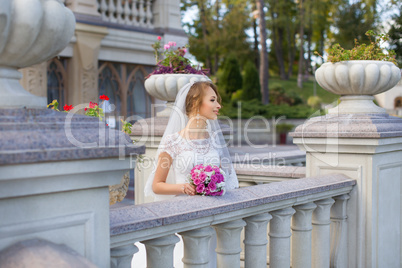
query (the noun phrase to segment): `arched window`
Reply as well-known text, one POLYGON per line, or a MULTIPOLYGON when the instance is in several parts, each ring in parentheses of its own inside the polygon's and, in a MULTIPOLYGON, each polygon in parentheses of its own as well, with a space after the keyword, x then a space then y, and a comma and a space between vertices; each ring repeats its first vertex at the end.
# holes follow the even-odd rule
POLYGON ((395 97, 394 104, 395 109, 401 109, 402 107, 402 97, 397 97, 396 99, 395 97))
POLYGON ((54 58, 48 62, 47 69, 47 103, 51 103, 53 100, 57 99, 59 103, 59 108, 63 107, 66 103, 67 95, 67 71, 66 73, 67 65, 67 58, 54 58))
POLYGON ((150 95, 146 91, 144 85, 144 78, 147 74, 146 70, 140 66, 133 69, 128 79, 129 80, 129 84, 127 98, 127 117, 134 115, 138 116, 142 118, 146 118, 151 116, 151 108, 152 100, 150 95))
POLYGON ((153 70, 150 67, 131 64, 104 62, 99 62, 99 95, 105 94, 110 98, 109 103, 115 105, 115 109, 108 116, 114 116, 116 124, 116 128, 119 128, 120 118, 121 116, 125 121, 128 117, 130 122, 135 121, 130 118, 134 115, 144 118, 151 116, 151 106, 152 100, 145 90, 144 85, 144 77, 153 70))

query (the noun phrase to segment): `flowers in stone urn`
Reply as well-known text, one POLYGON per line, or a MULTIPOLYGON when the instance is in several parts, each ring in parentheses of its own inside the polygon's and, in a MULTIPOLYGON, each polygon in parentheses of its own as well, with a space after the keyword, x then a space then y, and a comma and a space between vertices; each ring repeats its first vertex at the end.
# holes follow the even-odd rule
POLYGON ((373 103, 374 95, 384 92, 395 86, 401 80, 401 71, 396 65, 394 50, 382 50, 381 45, 388 40, 388 36, 384 35, 376 35, 373 31, 369 31, 365 34, 370 38, 371 42, 369 45, 363 44, 359 44, 356 40, 354 49, 348 50, 344 49, 337 44, 328 49, 328 59, 330 62, 324 63, 315 73, 316 80, 321 87, 328 91, 341 96, 339 106, 329 110, 329 114, 347 114, 356 113, 375 114, 380 113, 385 114, 386 111, 373 103))
POLYGON ((187 58, 185 56, 188 50, 188 45, 181 47, 177 46, 176 42, 170 41, 162 47, 161 41, 162 37, 158 36, 157 41, 151 45, 154 50, 156 65, 157 65, 154 71, 145 78, 149 78, 151 75, 158 74, 202 74, 207 75, 210 71, 207 69, 197 68, 191 65, 191 61, 187 58))
MULTIPOLYGON (((335 44, 327 50, 328 54, 328 61, 333 63, 336 62, 355 60, 367 60, 384 61, 388 61, 392 62, 397 65, 395 57, 395 51, 391 50, 384 49, 381 47, 385 42, 389 41, 389 36, 385 34, 377 34, 372 30, 368 30, 365 34, 370 39, 370 44, 360 44, 355 38, 355 45, 353 49, 347 50, 341 47, 339 43, 335 44)), ((321 56, 320 54, 316 50, 315 54, 321 56)))

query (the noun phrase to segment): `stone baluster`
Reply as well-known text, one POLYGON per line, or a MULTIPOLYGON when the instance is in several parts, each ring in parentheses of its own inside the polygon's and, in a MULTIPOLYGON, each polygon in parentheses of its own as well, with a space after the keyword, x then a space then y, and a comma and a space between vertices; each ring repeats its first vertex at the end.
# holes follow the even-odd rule
POLYGON ((270 262, 269 267, 274 268, 290 268, 290 239, 291 235, 290 226, 291 218, 295 211, 292 207, 287 208, 271 212, 272 218, 270 222, 270 230, 269 234, 270 240, 269 254, 269 258, 270 262))
POLYGON ((144 4, 144 0, 139 0, 139 25, 142 27, 146 26, 145 25, 145 17, 144 4))
POLYGON ((330 265, 330 226, 331 222, 330 217, 330 213, 331 207, 335 201, 331 198, 321 200, 314 202, 317 206, 313 213, 312 218, 313 231, 312 232, 312 247, 313 251, 312 262, 312 267, 316 268, 329 267, 330 265))
POLYGON ((267 263, 267 242, 268 244, 267 235, 267 226, 272 217, 269 213, 263 213, 261 214, 245 218, 247 224, 245 228, 245 238, 244 242, 245 246, 245 268, 266 267, 267 263))
POLYGON ((106 0, 101 0, 100 7, 100 12, 103 20, 107 21, 108 19, 107 14, 106 16, 107 9, 108 11, 108 6, 106 2, 106 0))
POLYGON ((239 219, 239 220, 232 221, 220 224, 214 226, 217 234, 217 246, 216 250, 217 254, 217 267, 223 268, 227 268, 240 267, 240 252, 241 254, 240 239, 241 231, 246 224, 244 220, 239 219))
POLYGON ((347 202, 350 197, 348 194, 345 194, 340 196, 334 197, 335 203, 331 210, 331 246, 330 267, 337 267, 344 268, 348 267, 348 263, 347 230, 347 213, 346 208, 347 202))
POLYGON ((127 25, 132 25, 131 12, 130 6, 129 5, 129 1, 125 1, 124 6, 124 23, 127 25))
POLYGON ((158 268, 173 268, 174 262, 174 257, 173 253, 174 249, 176 243, 181 240, 175 235, 169 235, 167 236, 161 237, 141 242, 146 246, 147 262, 147 267, 158 268))
POLYGON ((133 244, 129 244, 129 245, 117 247, 111 249, 111 267, 114 268, 122 268, 131 267, 131 263, 132 261, 133 255, 139 251, 138 247, 133 244))
POLYGON ((146 25, 148 28, 152 28, 153 27, 152 23, 153 13, 152 15, 151 4, 151 0, 146 0, 146 21, 147 21, 146 25))
POLYGON ((111 22, 115 22, 113 23, 117 22, 116 18, 115 18, 114 14, 116 10, 114 2, 114 0, 109 0, 108 11, 108 20, 111 22))
POLYGON ((139 12, 138 14, 137 4, 137 0, 133 0, 132 3, 132 25, 137 26, 139 26, 138 18, 139 12))
POLYGON ((123 14, 124 9, 123 8, 122 0, 117 0, 117 4, 116 13, 117 21, 119 24, 123 24, 124 23, 123 14))
POLYGON ((312 259, 311 260, 312 253, 311 249, 312 241, 312 223, 311 225, 313 211, 317 206, 313 203, 309 203, 300 205, 293 207, 297 211, 292 218, 292 227, 291 225, 292 233, 292 268, 298 268, 311 267, 312 259))
POLYGON ((197 229, 184 232, 180 233, 182 237, 184 245, 184 255, 182 260, 185 268, 195 267, 200 268, 206 268, 210 267, 209 262, 210 258, 209 254, 210 254, 209 244, 210 246, 210 240, 215 231, 210 227, 204 227, 206 228, 197 229))

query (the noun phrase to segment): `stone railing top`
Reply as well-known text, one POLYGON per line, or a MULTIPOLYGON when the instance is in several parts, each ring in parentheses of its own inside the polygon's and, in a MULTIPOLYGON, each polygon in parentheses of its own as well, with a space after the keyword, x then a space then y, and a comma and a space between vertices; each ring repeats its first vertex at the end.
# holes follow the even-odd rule
POLYGON ((173 224, 206 217, 270 203, 315 194, 324 193, 333 190, 341 189, 355 185, 356 181, 351 179, 344 175, 340 174, 334 174, 317 177, 314 177, 296 180, 277 182, 261 185, 246 187, 229 191, 223 197, 182 196, 163 201, 139 205, 135 205, 110 209, 110 231, 112 236, 133 232, 155 227, 173 224))
POLYGON ((251 164, 238 164, 234 163, 233 165, 236 171, 236 175, 243 175, 271 177, 295 178, 300 178, 305 177, 306 171, 306 167, 296 166, 271 166, 251 164), (258 166, 258 169, 255 167, 258 166))
POLYGON ((298 126, 290 135, 295 138, 332 138, 330 137, 339 138, 377 138, 400 137, 402 136, 402 119, 397 117, 390 116, 386 114, 341 114, 337 115, 332 114, 318 117, 314 117, 310 119, 303 124, 298 126))
POLYGON ((0 165, 46 162, 50 161, 73 160, 101 158, 108 158, 138 154, 142 154, 146 151, 144 146, 139 147, 134 145, 128 135, 116 130, 106 127, 105 123, 96 118, 76 114, 73 116, 67 113, 55 111, 47 109, 0 109, 0 165))

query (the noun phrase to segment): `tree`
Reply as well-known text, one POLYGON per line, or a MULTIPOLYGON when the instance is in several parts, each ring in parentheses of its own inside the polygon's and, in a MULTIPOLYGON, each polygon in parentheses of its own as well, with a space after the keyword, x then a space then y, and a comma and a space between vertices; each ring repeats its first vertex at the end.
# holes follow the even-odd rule
POLYGON ((369 39, 365 34, 368 30, 372 29, 372 30, 376 29, 377 16, 376 9, 377 4, 376 0, 351 2, 347 0, 339 1, 338 11, 335 13, 333 26, 337 29, 337 33, 333 35, 334 37, 334 43, 339 43, 343 48, 348 49, 353 48, 355 44, 354 40, 357 39, 361 43, 369 43, 369 39))
POLYGON ((268 104, 269 102, 268 76, 268 67, 269 69, 266 41, 267 37, 266 28, 265 16, 264 7, 264 0, 257 0, 257 8, 259 16, 259 24, 260 34, 259 32, 260 40, 260 67, 259 71, 262 101, 263 104, 268 104))
POLYGON ((399 66, 400 68, 402 65, 402 10, 402 3, 399 2, 398 9, 400 14, 396 14, 392 16, 393 23, 392 24, 388 32, 388 34, 390 38, 390 49, 394 50, 396 54, 396 59, 399 66))
POLYGON ((182 0, 182 10, 184 11, 189 8, 197 8, 198 12, 197 16, 192 23, 187 23, 185 28, 189 36, 190 52, 211 71, 212 75, 216 74, 223 61, 232 53, 236 53, 237 57, 241 65, 253 56, 252 45, 247 41, 248 37, 245 29, 251 28, 250 8, 245 0, 208 0, 196 1, 182 0))
POLYGON ((240 67, 237 59, 234 55, 230 55, 229 57, 225 59, 225 63, 224 63, 222 75, 220 78, 219 82, 219 86, 226 94, 230 96, 236 91, 242 88, 242 78, 240 70, 240 67))
POLYGON ((300 24, 299 37, 300 41, 299 60, 299 66, 298 71, 297 84, 299 88, 303 88, 303 77, 304 71, 303 73, 304 61, 304 10, 303 1, 305 0, 299 0, 300 24))
POLYGON ((249 100, 254 99, 261 100, 261 95, 258 71, 254 64, 250 61, 249 61, 245 64, 244 71, 243 83, 242 92, 242 100, 249 100))

